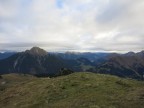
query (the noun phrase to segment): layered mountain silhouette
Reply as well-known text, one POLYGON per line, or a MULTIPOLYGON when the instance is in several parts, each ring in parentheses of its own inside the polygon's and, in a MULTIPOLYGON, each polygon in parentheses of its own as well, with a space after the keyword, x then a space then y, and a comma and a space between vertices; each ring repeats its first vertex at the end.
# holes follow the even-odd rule
POLYGON ((130 52, 125 54, 107 53, 67 53, 50 53, 38 47, 34 47, 29 50, 27 50, 24 52, 17 53, 5 59, 0 60, 0 74, 15 73, 21 73, 35 75, 41 76, 50 75, 56 75, 62 70, 60 69, 72 70, 76 72, 82 72, 87 71, 96 73, 100 73, 116 75, 122 77, 126 77, 138 79, 143 79, 144 73, 144 51, 142 51, 138 53, 130 52))

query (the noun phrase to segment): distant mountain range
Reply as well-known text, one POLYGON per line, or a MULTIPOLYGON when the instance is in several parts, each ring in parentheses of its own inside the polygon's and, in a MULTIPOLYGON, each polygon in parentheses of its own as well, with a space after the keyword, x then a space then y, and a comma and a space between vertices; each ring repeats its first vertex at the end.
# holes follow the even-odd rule
POLYGON ((0 54, 0 58, 2 58, 0 61, 0 74, 15 73, 22 73, 34 75, 43 76, 47 75, 49 76, 53 76, 58 74, 62 68, 64 68, 75 71, 76 72, 83 72, 87 71, 97 73, 102 73, 116 75, 122 77, 127 77, 137 79, 143 79, 144 73, 144 51, 138 53, 130 52, 125 54, 107 53, 73 53, 69 52, 63 53, 51 53, 47 52, 44 50, 37 47, 33 47, 33 48, 24 52, 7 54, 3 53, 3 55, 0 54))
POLYGON ((67 53, 53 53, 54 55, 59 56, 65 59, 76 59, 74 60, 81 58, 86 58, 92 62, 97 61, 111 54, 109 53, 93 53, 89 52, 79 53, 69 52, 65 52, 67 53))
POLYGON ((0 53, 0 60, 7 58, 15 54, 17 52, 3 52, 5 53, 0 53))
POLYGON ((113 56, 113 54, 109 56, 107 60, 103 63, 99 65, 96 66, 96 71, 99 73, 106 73, 116 75, 123 77, 129 77, 139 79, 143 79, 144 75, 144 51, 142 51, 137 53, 131 52, 124 54, 114 54, 113 56))

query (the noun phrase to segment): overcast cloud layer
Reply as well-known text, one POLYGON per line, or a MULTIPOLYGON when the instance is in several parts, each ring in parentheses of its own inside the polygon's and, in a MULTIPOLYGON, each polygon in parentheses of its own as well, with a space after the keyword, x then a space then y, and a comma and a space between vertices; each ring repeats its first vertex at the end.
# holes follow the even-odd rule
POLYGON ((38 46, 43 48, 49 51, 116 51, 120 52, 133 51, 139 51, 144 49, 144 0, 0 0, 0 50, 13 50, 17 51, 24 50, 33 46, 38 46))

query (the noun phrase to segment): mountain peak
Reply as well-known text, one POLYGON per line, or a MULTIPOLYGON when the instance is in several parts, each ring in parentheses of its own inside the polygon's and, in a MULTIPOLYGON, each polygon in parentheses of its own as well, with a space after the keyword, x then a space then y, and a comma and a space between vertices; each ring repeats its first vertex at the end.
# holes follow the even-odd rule
POLYGON ((127 56, 134 56, 135 54, 135 53, 131 51, 125 54, 127 56))
POLYGON ((27 50, 24 52, 31 54, 32 55, 36 55, 43 56, 47 55, 47 52, 44 50, 38 47, 33 47, 29 50, 27 50))

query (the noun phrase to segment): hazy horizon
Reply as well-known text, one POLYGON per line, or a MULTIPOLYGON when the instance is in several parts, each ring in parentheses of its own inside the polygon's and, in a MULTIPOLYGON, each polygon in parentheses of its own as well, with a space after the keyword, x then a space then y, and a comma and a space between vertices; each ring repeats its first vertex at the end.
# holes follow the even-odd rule
MULTIPOLYGON (((49 53, 76 53, 74 54, 81 53, 111 53, 124 54, 131 52, 136 53, 143 52, 144 50, 138 51, 122 51, 124 52, 120 51, 101 51, 103 50, 99 51, 101 50, 95 51, 96 50, 92 51, 90 51, 86 50, 88 51, 82 50, 84 51, 80 50, 81 51, 75 50, 47 50, 43 47, 39 47, 39 48, 44 50, 48 52, 49 53)), ((1 50, 0 53, 14 53, 25 52, 26 50, 30 50, 34 47, 38 47, 39 46, 35 46, 31 47, 19 50, 1 50)))
POLYGON ((0 0, 0 52, 9 51, 23 51, 32 47, 37 46, 51 52, 64 52, 68 51, 83 52, 112 52, 125 53, 131 51, 138 52, 144 50, 144 14, 144 0, 82 0, 0 0))

